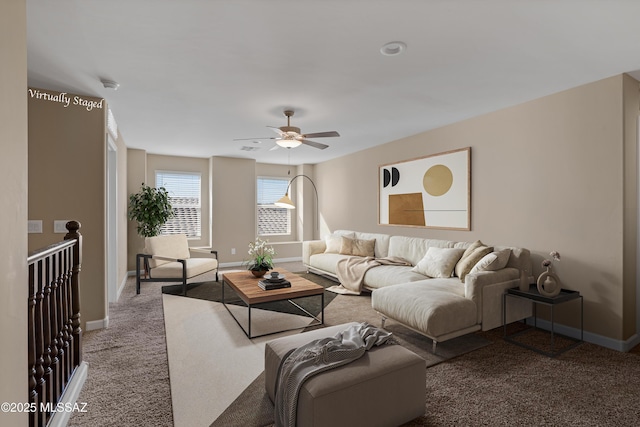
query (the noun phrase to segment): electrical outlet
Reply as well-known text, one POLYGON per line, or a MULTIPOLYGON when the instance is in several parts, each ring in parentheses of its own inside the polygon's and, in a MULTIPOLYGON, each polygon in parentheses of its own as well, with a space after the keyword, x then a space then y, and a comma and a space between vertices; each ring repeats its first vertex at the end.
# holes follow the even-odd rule
POLYGON ((42 220, 28 220, 28 233, 42 233, 43 231, 42 224, 42 220))
POLYGON ((234 255, 236 254, 236 248, 232 248, 231 250, 231 254, 234 255))
POLYGON ((67 233, 66 224, 69 220, 54 220, 54 233, 67 233))

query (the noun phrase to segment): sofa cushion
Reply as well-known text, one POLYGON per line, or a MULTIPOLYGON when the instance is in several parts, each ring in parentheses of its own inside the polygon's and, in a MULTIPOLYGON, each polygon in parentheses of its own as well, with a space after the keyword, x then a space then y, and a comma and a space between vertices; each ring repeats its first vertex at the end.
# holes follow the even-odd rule
POLYGON ((494 271, 499 270, 505 268, 508 262, 511 253, 511 249, 504 249, 499 251, 495 251, 486 255, 470 270, 469 274, 474 274, 480 271, 494 271))
MULTIPOLYGON (((190 278, 204 273, 210 271, 217 269, 219 260, 211 258, 190 258, 186 260, 186 278, 190 278)), ((151 278, 174 278, 178 279, 182 278, 183 272, 182 263, 178 262, 168 262, 150 270, 149 274, 151 278)))
POLYGON ((365 257, 374 257, 375 255, 374 249, 376 241, 374 240, 370 240, 354 239, 342 236, 341 241, 341 247, 339 253, 345 255, 349 255, 365 257))
POLYGON ((483 245, 481 241, 479 240, 468 247, 465 251, 455 267, 455 273, 463 283, 465 277, 475 265, 479 261, 486 255, 493 251, 494 248, 483 245))
MULTIPOLYGON (((190 258, 190 255, 187 238, 185 234, 175 234, 173 235, 163 235, 145 238, 145 253, 148 254, 177 259, 186 259, 190 258)), ((167 260, 152 260, 149 260, 150 269, 162 265, 171 262, 167 260)))
POLYGON ((452 248, 445 248, 429 247, 425 255, 412 270, 412 271, 431 277, 438 277, 442 278, 451 277, 452 273, 464 250, 452 248))
POLYGON ((365 273, 364 280, 365 287, 370 290, 388 286, 393 286, 400 283, 413 282, 427 279, 424 275, 412 271, 412 266, 388 265, 382 265, 370 269, 365 273))
POLYGON ((355 238, 363 240, 375 240, 374 256, 377 258, 380 258, 389 256, 389 245, 390 235, 385 234, 373 233, 355 232, 355 238))
MULTIPOLYGON (((435 338, 476 325, 477 319, 477 311, 476 304, 470 300, 451 291, 457 290, 457 286, 445 286, 431 287, 429 283, 435 280, 445 280, 450 281, 454 279, 430 279, 427 281, 403 284, 374 290, 372 296, 372 307, 381 313, 429 336, 435 338)), ((461 283, 456 278, 454 282, 461 283)))
POLYGON ((424 256, 429 247, 454 248, 456 243, 452 241, 401 236, 391 236, 389 243, 389 256, 393 256, 403 258, 409 261, 415 266, 424 256))
POLYGON ((349 258, 350 255, 337 254, 329 253, 321 253, 319 254, 315 254, 310 256, 310 266, 316 269, 330 273, 334 275, 336 274, 336 268, 338 261, 342 259, 349 258))

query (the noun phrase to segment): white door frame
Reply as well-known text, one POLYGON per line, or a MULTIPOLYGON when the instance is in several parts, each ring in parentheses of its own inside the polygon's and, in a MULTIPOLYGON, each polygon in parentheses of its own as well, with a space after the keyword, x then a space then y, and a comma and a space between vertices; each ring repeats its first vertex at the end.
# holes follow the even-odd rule
POLYGON ((637 144, 636 148, 637 152, 636 166, 638 183, 637 181, 637 196, 636 194, 638 204, 637 209, 637 216, 636 257, 636 326, 635 337, 636 343, 640 338, 640 264, 640 114, 637 118, 637 144))
POLYGON ((117 253, 118 243, 117 220, 117 146, 108 132, 107 135, 107 217, 106 255, 107 279, 107 297, 108 302, 116 302, 118 298, 117 273, 118 258, 117 253))

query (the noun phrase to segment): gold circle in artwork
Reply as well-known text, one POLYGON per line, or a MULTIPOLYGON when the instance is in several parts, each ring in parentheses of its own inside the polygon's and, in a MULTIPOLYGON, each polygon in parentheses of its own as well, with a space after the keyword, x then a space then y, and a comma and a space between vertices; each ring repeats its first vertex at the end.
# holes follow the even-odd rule
POLYGON ((450 169, 444 165, 439 164, 433 166, 426 171, 423 177, 423 186, 426 192, 432 196, 441 196, 448 192, 452 185, 453 181, 453 175, 450 169))

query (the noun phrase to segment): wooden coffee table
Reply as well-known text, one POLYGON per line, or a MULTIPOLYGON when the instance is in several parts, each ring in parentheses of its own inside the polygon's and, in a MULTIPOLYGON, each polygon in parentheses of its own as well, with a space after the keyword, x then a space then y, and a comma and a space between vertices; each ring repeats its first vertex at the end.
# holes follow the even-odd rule
POLYGON ((251 309, 258 305, 270 302, 279 301, 288 301, 314 320, 308 326, 324 324, 324 288, 321 286, 295 274, 277 267, 276 271, 280 272, 291 283, 291 287, 271 290, 264 290, 259 287, 258 282, 263 279, 254 277, 250 271, 223 273, 222 294, 222 303, 247 336, 249 339, 258 337, 301 328, 295 328, 280 330, 255 336, 251 334, 251 309), (246 330, 240 322, 228 307, 225 301, 225 284, 234 290, 239 297, 248 307, 248 326, 246 330), (320 319, 293 301, 293 300, 311 296, 320 296, 321 300, 321 315, 320 319))

